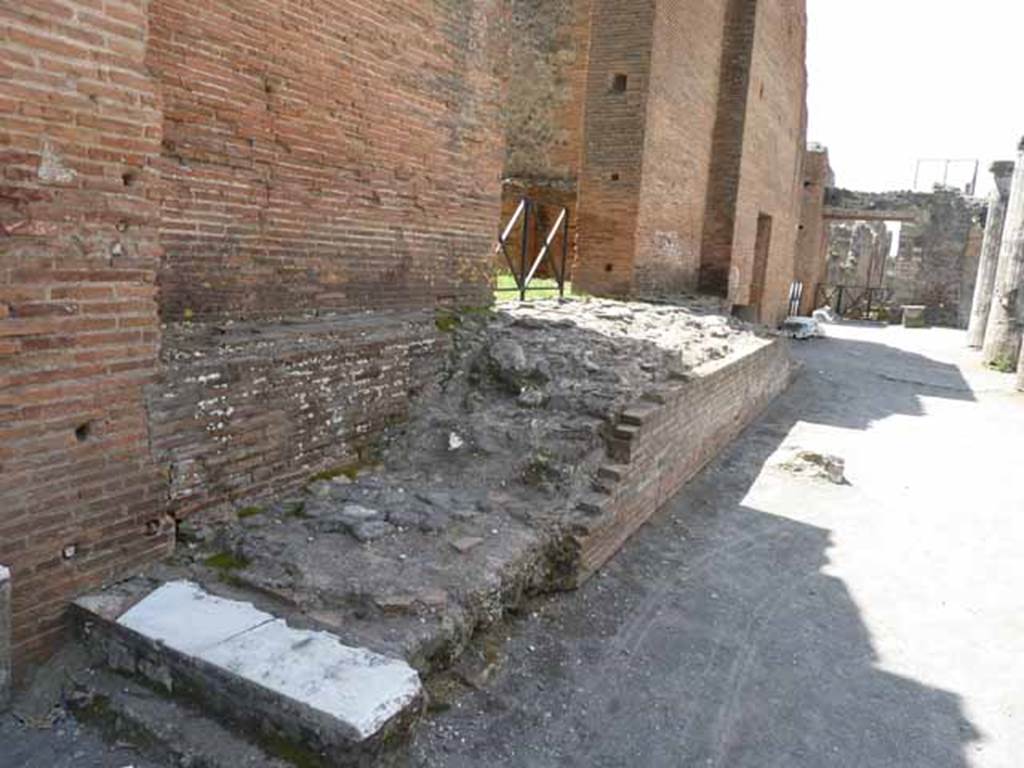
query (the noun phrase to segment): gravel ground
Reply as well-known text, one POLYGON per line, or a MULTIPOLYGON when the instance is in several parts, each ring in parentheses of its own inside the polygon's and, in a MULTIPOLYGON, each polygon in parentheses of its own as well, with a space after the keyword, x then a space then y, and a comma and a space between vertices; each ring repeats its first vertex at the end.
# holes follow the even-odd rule
MULTIPOLYGON (((601 573, 578 592, 541 600, 492 639, 486 674, 455 679, 418 736, 409 761, 415 767, 693 766, 815 768, 1011 768, 1024 756, 1024 590, 1024 488, 1019 477, 1024 452, 1024 396, 1011 393, 1013 377, 983 370, 958 331, 829 326, 830 338, 795 346, 806 369, 790 390, 639 533, 601 573), (844 481, 837 476, 836 459, 843 460, 844 481)), ((486 658, 486 647, 464 658, 486 658)))

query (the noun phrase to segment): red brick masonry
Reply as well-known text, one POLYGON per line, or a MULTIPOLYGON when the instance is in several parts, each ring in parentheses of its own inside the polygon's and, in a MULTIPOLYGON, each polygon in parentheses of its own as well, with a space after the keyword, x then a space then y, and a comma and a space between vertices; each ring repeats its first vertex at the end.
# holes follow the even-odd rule
POLYGON ((698 370, 696 379, 673 382, 646 396, 624 412, 609 442, 609 457, 613 462, 599 471, 609 494, 596 494, 583 503, 591 518, 574 536, 579 549, 579 583, 608 561, 631 535, 761 413, 770 402, 788 386, 796 370, 785 339, 775 339, 739 357, 711 363, 698 370))

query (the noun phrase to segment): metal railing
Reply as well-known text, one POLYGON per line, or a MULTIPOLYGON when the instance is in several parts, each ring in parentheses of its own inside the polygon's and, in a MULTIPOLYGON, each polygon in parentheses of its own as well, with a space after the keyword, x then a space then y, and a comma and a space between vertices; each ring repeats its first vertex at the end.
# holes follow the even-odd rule
POLYGON ((819 284, 817 290, 816 307, 830 306, 837 315, 848 318, 867 319, 873 311, 885 309, 891 304, 894 293, 892 288, 839 284, 819 284))
POLYGON ((546 261, 557 284, 559 296, 564 297, 567 280, 569 253, 569 210, 561 207, 555 222, 548 232, 538 254, 531 260, 529 256, 531 224, 535 219, 539 220, 539 205, 524 196, 508 223, 499 235, 495 251, 503 254, 516 284, 514 288, 496 288, 500 291, 518 291, 520 300, 525 300, 529 290, 550 290, 550 287, 530 287, 542 264, 546 261), (521 220, 518 265, 508 250, 509 240, 521 220), (562 236, 560 265, 555 263, 552 247, 560 231, 562 236))

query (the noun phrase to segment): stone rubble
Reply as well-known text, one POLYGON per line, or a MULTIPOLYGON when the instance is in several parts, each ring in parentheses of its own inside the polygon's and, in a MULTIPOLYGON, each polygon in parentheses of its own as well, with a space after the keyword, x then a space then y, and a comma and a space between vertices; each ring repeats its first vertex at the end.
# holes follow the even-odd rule
POLYGON ((474 630, 496 619, 526 591, 549 588, 558 559, 553 531, 580 514, 579 501, 596 486, 598 466, 606 461, 604 437, 614 426, 621 412, 660 382, 691 375, 699 366, 735 355, 760 342, 753 327, 716 313, 714 305, 696 302, 653 304, 592 299, 507 305, 490 312, 465 312, 455 316, 451 356, 437 380, 426 383, 407 422, 393 427, 380 446, 379 461, 367 466, 346 468, 226 524, 187 521, 181 527, 187 541, 164 578, 181 577, 261 596, 308 618, 347 641, 405 658, 422 671, 454 657, 474 630))

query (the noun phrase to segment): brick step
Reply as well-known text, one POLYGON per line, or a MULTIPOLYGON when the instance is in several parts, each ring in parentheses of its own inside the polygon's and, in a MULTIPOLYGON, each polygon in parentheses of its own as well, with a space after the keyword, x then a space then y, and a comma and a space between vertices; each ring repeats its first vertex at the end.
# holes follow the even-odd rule
POLYGON ((191 702, 226 725, 265 743, 286 745, 306 763, 339 766, 377 764, 393 755, 423 711, 424 693, 417 673, 405 663, 361 648, 347 646, 329 632, 293 628, 284 621, 245 602, 214 596, 190 581, 174 581, 161 584, 138 578, 75 602, 76 618, 84 639, 100 660, 117 672, 137 677, 178 700, 191 702))

